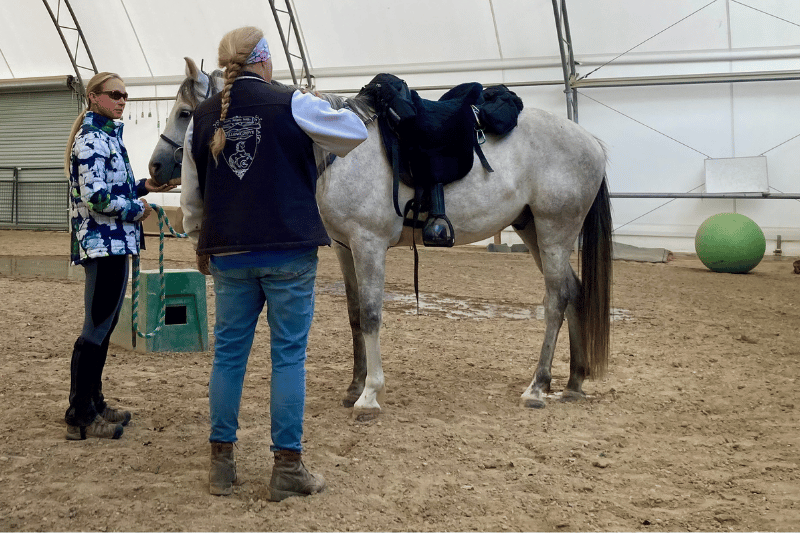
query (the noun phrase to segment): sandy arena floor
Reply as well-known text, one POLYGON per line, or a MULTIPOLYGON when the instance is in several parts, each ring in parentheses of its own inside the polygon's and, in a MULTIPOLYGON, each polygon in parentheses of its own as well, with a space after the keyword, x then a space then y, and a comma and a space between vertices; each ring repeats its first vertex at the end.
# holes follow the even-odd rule
MULTIPOLYGON (((523 530, 574 531, 787 531, 800 529, 800 275, 793 274, 791 261, 765 260, 748 275, 712 274, 695 257, 679 255, 667 265, 615 261, 612 357, 607 378, 586 384, 587 400, 573 405, 551 401, 545 410, 520 409, 518 398, 532 378, 544 328, 535 311, 543 296, 542 278, 527 254, 494 254, 477 247, 420 250, 423 316, 414 316, 412 252, 403 248, 389 251, 382 348, 388 391, 383 416, 371 423, 355 423, 340 403, 351 374, 351 341, 338 265, 331 249, 321 250, 316 315, 309 346, 306 463, 326 477, 330 489, 317 496, 274 503, 265 501, 270 469, 268 401, 269 381, 268 328, 260 323, 245 385, 237 454, 241 485, 231 497, 211 497, 206 490, 209 457, 207 387, 212 353, 138 353, 115 347, 106 368, 104 388, 113 403, 131 410, 135 417, 121 440, 69 442, 64 439, 71 347, 81 328, 84 289, 80 278, 16 268, 30 257, 66 265, 69 235, 56 232, 0 231, 0 317, 0 402, 0 531, 175 531, 198 530, 277 531, 519 531, 523 530)), ((193 252, 187 242, 169 238, 165 249, 168 268, 193 268, 193 252)), ((568 347, 563 333, 553 368, 555 391, 567 383, 568 347)), ((143 268, 157 267, 157 239, 149 238, 143 268)), ((208 279, 209 331, 214 321, 214 291, 208 279)))

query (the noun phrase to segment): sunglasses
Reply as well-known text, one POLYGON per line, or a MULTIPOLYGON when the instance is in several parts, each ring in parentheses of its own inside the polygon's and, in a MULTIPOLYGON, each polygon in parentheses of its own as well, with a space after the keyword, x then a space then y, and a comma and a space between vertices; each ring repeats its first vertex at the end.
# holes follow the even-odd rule
POLYGON ((129 96, 127 92, 123 92, 116 90, 112 91, 100 91, 96 94, 104 94, 109 96, 112 100, 116 100, 123 99, 127 101, 129 96))

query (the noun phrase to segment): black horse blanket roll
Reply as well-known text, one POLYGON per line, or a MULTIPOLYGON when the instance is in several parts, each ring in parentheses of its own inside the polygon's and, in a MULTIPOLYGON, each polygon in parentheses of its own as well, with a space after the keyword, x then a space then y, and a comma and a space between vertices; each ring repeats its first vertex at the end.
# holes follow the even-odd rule
POLYGON ((518 117, 523 108, 523 101, 503 84, 485 88, 482 94, 482 102, 477 106, 479 110, 479 119, 487 132, 499 135, 504 135, 511 131, 517 125, 518 117))

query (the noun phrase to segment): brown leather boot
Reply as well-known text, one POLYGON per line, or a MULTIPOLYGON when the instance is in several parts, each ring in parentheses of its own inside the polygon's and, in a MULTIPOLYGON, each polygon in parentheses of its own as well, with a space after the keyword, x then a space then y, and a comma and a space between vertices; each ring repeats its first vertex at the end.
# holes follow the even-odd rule
POLYGON ((211 495, 230 495, 234 484, 238 481, 236 471, 236 466, 234 456, 234 443, 215 442, 211 442, 211 466, 209 472, 209 490, 211 495))
POLYGON ((302 461, 300 453, 286 450, 279 450, 274 453, 274 465, 269 486, 270 501, 281 501, 292 496, 306 496, 320 492, 325 489, 325 482, 322 476, 308 472, 302 461))

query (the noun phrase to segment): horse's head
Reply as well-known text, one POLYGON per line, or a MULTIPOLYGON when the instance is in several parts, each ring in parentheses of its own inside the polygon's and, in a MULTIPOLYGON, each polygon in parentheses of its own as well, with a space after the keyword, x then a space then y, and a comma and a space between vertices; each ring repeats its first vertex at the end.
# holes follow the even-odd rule
POLYGON ((209 75, 198 68, 193 60, 187 57, 185 71, 186 77, 177 94, 175 103, 169 114, 164 131, 156 145, 149 163, 149 173, 160 184, 167 184, 176 185, 181 183, 181 168, 184 137, 190 120, 195 109, 199 103, 217 92, 222 88, 223 82, 220 71, 215 71, 209 75))

